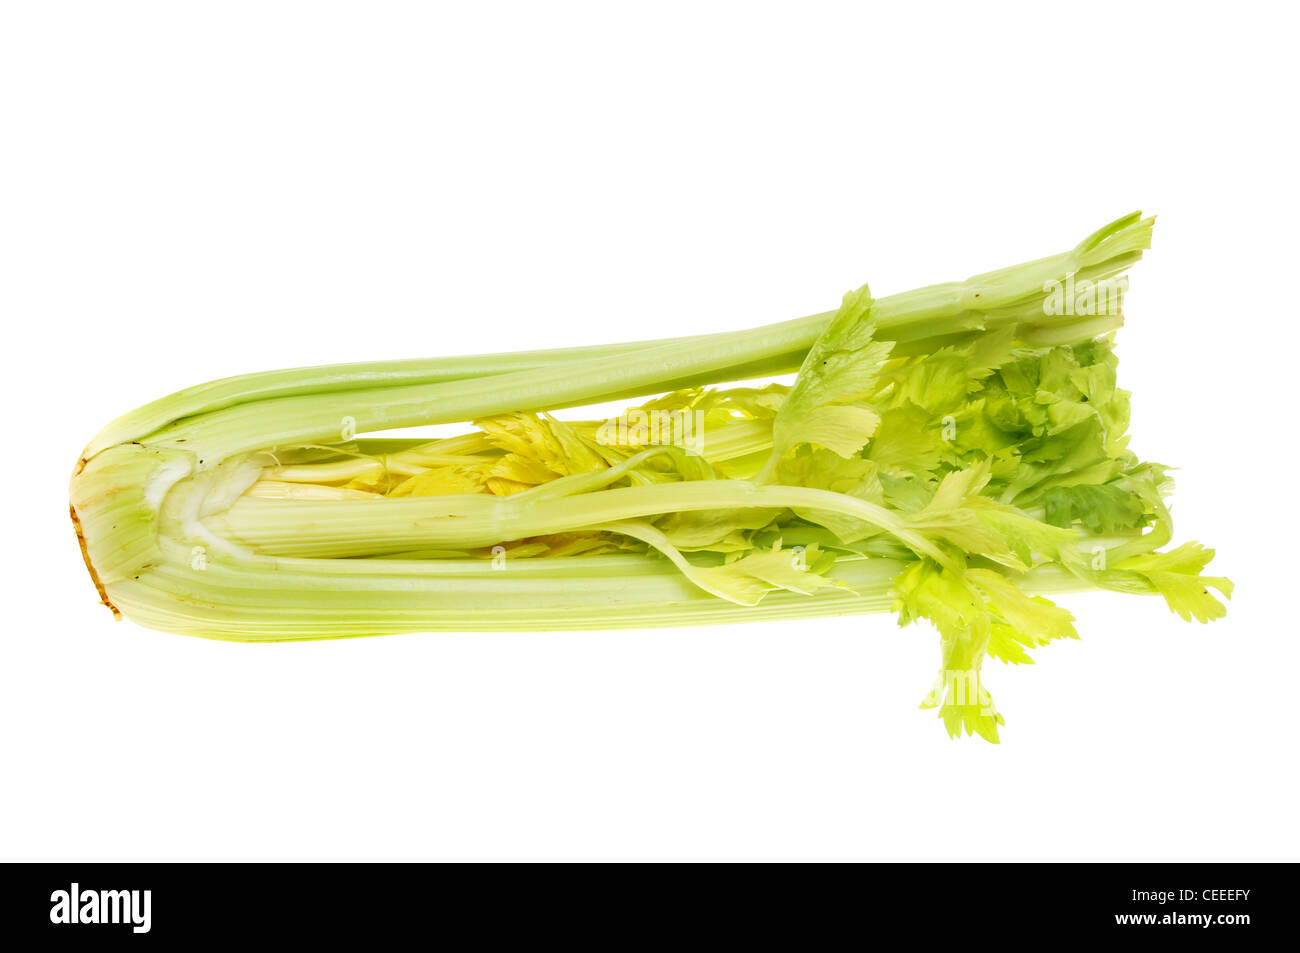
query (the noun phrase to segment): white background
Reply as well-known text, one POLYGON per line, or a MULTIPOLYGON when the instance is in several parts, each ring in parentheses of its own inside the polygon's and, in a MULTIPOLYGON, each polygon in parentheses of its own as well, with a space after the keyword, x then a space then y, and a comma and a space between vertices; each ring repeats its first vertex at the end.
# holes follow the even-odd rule
POLYGON ((3 315, 3 638, 0 653, 0 857, 7 859, 1300 859, 1296 812, 1296 194, 1294 25, 1285 5, 995 5, 647 4, 641 5, 43 3, 7 5, 0 24, 0 311, 3 315), (1106 593, 1066 598, 1084 639, 1040 650, 1035 667, 990 666, 987 678, 1008 721, 1001 746, 947 739, 933 713, 916 710, 938 667, 937 636, 878 617, 671 631, 425 636, 260 646, 206 642, 115 623, 95 599, 66 516, 66 479, 79 450, 108 419, 177 388, 220 376, 293 365, 557 346, 740 328, 823 310, 865 279, 881 295, 1065 250, 1102 223, 1137 207, 1160 216, 1151 253, 1134 271, 1121 344, 1121 382, 1134 391, 1134 449, 1177 467, 1176 535, 1212 544, 1239 591, 1224 622, 1186 625, 1157 601, 1106 593))

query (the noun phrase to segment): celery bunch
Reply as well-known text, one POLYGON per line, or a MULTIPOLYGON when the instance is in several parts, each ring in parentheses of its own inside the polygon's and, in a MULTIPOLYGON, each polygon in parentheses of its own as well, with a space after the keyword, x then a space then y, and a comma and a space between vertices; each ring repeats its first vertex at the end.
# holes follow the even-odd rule
POLYGON ((980 679, 985 656, 1023 664, 1032 649, 1075 633, 1072 617, 1045 596, 1092 587, 1160 596, 1182 617, 1205 622, 1223 615, 1229 580, 1201 574, 1213 553, 1193 542, 1162 552, 1172 535, 1164 467, 1140 461, 1128 448, 1129 394, 1117 386, 1113 340, 1128 269, 1149 245, 1152 221, 1134 213, 1099 230, 1066 254, 874 301, 866 287, 846 295, 838 311, 733 333, 565 350, 290 370, 226 379, 163 398, 113 422, 84 450, 71 483, 71 509, 88 567, 104 604, 146 626, 200 636, 251 641, 342 637, 428 630, 574 629, 697 624, 894 610, 903 623, 925 618, 940 632, 942 671, 924 705, 937 708, 950 735, 968 731, 996 742, 1001 718, 980 679), (434 441, 357 438, 367 431, 472 420, 461 436, 434 441), (637 396, 643 401, 612 420, 561 421, 550 411, 637 396), (797 371, 793 384, 736 384, 797 371))

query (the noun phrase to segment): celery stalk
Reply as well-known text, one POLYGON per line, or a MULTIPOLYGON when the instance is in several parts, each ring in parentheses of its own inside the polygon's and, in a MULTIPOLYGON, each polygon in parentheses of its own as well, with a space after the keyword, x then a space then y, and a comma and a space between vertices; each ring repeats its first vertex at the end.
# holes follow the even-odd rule
MULTIPOLYGON (((898 610, 903 621, 926 617, 940 630, 944 664, 977 671, 985 655, 1027 662, 1024 650, 1074 633, 1068 615, 1041 596, 1092 588, 1162 595, 1180 615, 1205 621, 1223 613, 1208 588, 1230 593, 1228 580, 1199 575, 1212 552, 1191 544, 1160 553, 1171 537, 1163 467, 1141 463, 1127 448, 1127 393, 1115 387, 1110 334, 1124 321, 1118 308, 1054 308, 1061 287, 1089 289, 1121 278, 1149 245, 1152 221, 1134 213, 1104 227, 1064 254, 872 301, 863 287, 835 311, 729 333, 510 354, 334 365, 232 377, 167 396, 111 422, 83 451, 70 484, 71 512, 88 569, 105 605, 148 627, 213 638, 268 642, 437 630, 544 630, 704 624, 898 610), (560 422, 539 412, 665 393, 627 415, 611 444, 603 421, 560 422), (629 419, 702 420, 710 441, 662 446, 629 419), (461 421, 479 428, 447 441, 357 439, 365 432, 461 421), (747 388, 724 385, 796 371, 794 387, 747 388)), ((1001 716, 940 691, 930 699, 952 734, 966 729, 995 741, 1001 716)))

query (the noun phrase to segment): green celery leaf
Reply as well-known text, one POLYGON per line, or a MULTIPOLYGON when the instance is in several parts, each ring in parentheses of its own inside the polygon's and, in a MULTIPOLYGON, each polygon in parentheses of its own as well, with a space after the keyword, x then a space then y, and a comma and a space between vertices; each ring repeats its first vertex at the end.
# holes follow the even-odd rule
POLYGON ((1139 528, 1147 522, 1147 508, 1142 498, 1135 493, 1115 484, 1090 485, 1081 484, 1072 486, 1054 486, 1045 492, 1042 499, 1046 522, 1056 527, 1072 527, 1077 521, 1094 534, 1107 534, 1139 528))
POLYGON ((1211 588, 1218 590, 1225 598, 1231 598, 1234 584, 1227 578, 1200 575, 1214 556, 1214 550, 1206 548, 1195 542, 1188 542, 1167 553, 1152 553, 1132 557, 1118 564, 1117 570, 1141 573, 1165 599, 1171 610, 1187 621, 1194 619, 1203 623, 1223 617, 1227 608, 1210 592, 1211 588))
POLYGON ((763 478, 772 476, 780 459, 797 445, 806 443, 824 447, 845 458, 854 456, 868 442, 880 421, 877 412, 866 402, 874 390, 879 372, 894 345, 874 339, 875 323, 871 316, 872 300, 866 286, 845 295, 841 307, 805 357, 794 386, 776 416, 773 428, 774 452, 763 478))

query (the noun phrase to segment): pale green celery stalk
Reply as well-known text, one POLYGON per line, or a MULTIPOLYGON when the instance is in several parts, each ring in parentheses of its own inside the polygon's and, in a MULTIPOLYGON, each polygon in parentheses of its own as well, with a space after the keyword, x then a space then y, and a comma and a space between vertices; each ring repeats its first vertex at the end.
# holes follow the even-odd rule
POLYGON ((816 337, 820 322, 803 319, 731 335, 704 348, 693 340, 644 348, 619 359, 608 357, 586 358, 548 367, 488 376, 469 384, 461 381, 283 397, 232 407, 177 421, 145 438, 152 445, 176 448, 203 447, 205 463, 272 446, 337 442, 344 420, 358 432, 457 422, 518 410, 550 410, 629 397, 685 386, 708 383, 753 369, 762 374, 786 373, 798 367, 797 357, 816 337))
MULTIPOLYGON (((147 627, 194 636, 243 641, 279 641, 438 631, 512 631, 616 629, 816 618, 890 611, 893 598, 891 582, 905 563, 886 558, 844 559, 836 564, 835 576, 849 588, 825 590, 812 597, 784 591, 771 592, 756 606, 739 606, 698 589, 667 561, 628 554, 560 559, 520 559, 495 572, 485 560, 306 560, 258 557, 212 561, 202 573, 190 569, 190 548, 168 541, 163 560, 154 571, 115 587, 113 596, 128 617, 147 627)), ((1049 566, 1037 569, 1017 581, 1026 592, 1043 595, 1085 590, 1089 584, 1049 566)))
MULTIPOLYGON (((336 442, 344 419, 354 422, 356 432, 453 422, 518 410, 550 410, 729 380, 793 372, 835 312, 829 312, 749 330, 621 346, 385 364, 347 365, 229 379, 162 399, 114 423, 86 449, 83 459, 116 442, 148 438, 153 444, 183 448, 202 444, 209 457, 219 459, 268 446, 336 442), (239 387, 248 387, 252 400, 239 399, 239 387), (464 378, 479 375, 473 387, 464 386, 464 378)), ((880 339, 910 343, 1014 323, 1051 327, 1060 336, 1079 324, 1079 341, 1095 336, 1095 318, 1047 316, 1042 307, 1049 282, 1063 282, 1069 274, 1095 281, 1121 274, 1148 248, 1152 221, 1134 212, 1099 230, 1070 252, 951 283, 878 299, 873 308, 880 339)))
POLYGON ((533 351, 440 358, 341 364, 260 372, 221 379, 182 390, 124 415, 105 428, 87 448, 87 457, 111 445, 141 438, 178 419, 273 398, 463 380, 544 367, 592 357, 611 358, 662 342, 647 341, 533 351))
POLYGON ((711 463, 729 461, 770 449, 772 445, 772 421, 768 419, 748 419, 729 422, 721 427, 706 429, 702 442, 702 456, 711 463))
POLYGON ((765 509, 801 508, 837 512, 882 528, 918 553, 950 566, 951 559, 922 535, 907 529, 901 516, 883 507, 845 494, 797 486, 759 485, 743 481, 715 480, 614 488, 555 499, 531 497, 527 492, 508 497, 466 494, 387 499, 316 502, 243 498, 205 523, 222 537, 263 554, 324 558, 358 557, 405 551, 422 546, 451 549, 476 548, 507 540, 579 530, 595 525, 672 513, 744 508, 765 509))
MULTIPOLYGON (((694 592, 685 603, 660 603, 621 576, 601 591, 590 590, 585 558, 561 561, 572 574, 546 583, 573 589, 572 600, 551 614, 523 588, 525 576, 517 571, 495 575, 479 560, 447 582, 443 562, 349 559, 293 560, 259 556, 212 529, 247 512, 230 506, 266 463, 265 452, 307 445, 338 444, 348 433, 459 421, 511 411, 544 410, 794 371, 832 316, 831 312, 751 330, 638 344, 424 361, 401 361, 270 372, 203 385, 157 401, 110 424, 82 453, 71 484, 72 514, 88 567, 106 605, 118 605, 143 624, 176 631, 245 639, 324 637, 445 628, 608 627, 621 624, 668 624, 824 613, 824 598, 773 593, 757 607, 740 608, 694 592), (486 597, 481 611, 459 608, 467 579, 486 597), (258 463, 238 459, 255 453, 258 463)), ((880 299, 874 304, 881 339, 901 342, 895 353, 917 353, 989 327, 1017 323, 1025 336, 1046 332, 1086 339, 1096 332, 1090 318, 1046 318, 1042 304, 1048 282, 1116 275, 1138 258, 1149 240, 1150 222, 1133 215, 1105 227, 1070 252, 956 283, 880 299)), ((659 510, 736 505, 706 484, 701 491, 676 484, 633 489, 669 491, 659 510)), ((844 509, 843 499, 831 506, 818 491, 773 487, 753 505, 844 509)), ((400 508, 377 512, 378 524, 349 529, 362 541, 399 534, 400 508)), ((353 503, 337 503, 319 515, 330 523, 350 521, 353 503)), ((524 535, 513 522, 494 527, 502 541, 524 535)), ((266 510, 267 527, 296 518, 277 510, 266 510)), ((563 511, 593 507, 585 500, 557 507, 563 511)), ((880 514, 854 513, 879 525, 880 514)), ((240 531, 256 536, 257 526, 240 524, 240 531)), ((843 611, 867 611, 851 602, 843 611)), ((668 586, 689 585, 675 576, 668 586)))
POLYGON ((1070 274, 1078 280, 1100 281, 1117 277, 1138 261, 1149 246, 1154 217, 1143 219, 1137 211, 1100 228, 1069 252, 975 276, 961 282, 935 285, 876 300, 872 310, 879 339, 905 343, 967 331, 995 329, 1008 324, 1027 324, 1032 327, 1063 329, 1078 326, 1079 341, 1094 336, 1084 327, 1093 321, 1092 316, 1048 316, 1042 305, 1052 283, 1063 283, 1070 274))
MULTIPOLYGON (((342 484, 350 480, 378 473, 399 476, 415 475, 432 466, 474 462, 479 459, 476 454, 490 451, 499 453, 482 432, 441 440, 414 439, 362 440, 351 441, 319 459, 285 465, 275 453, 266 452, 268 467, 263 474, 264 478, 293 482, 306 482, 322 484, 342 484)), ((292 450, 286 456, 298 456, 292 450)))

